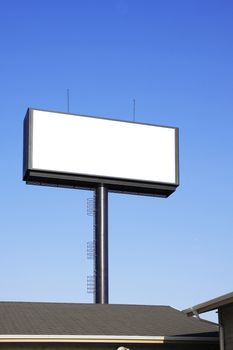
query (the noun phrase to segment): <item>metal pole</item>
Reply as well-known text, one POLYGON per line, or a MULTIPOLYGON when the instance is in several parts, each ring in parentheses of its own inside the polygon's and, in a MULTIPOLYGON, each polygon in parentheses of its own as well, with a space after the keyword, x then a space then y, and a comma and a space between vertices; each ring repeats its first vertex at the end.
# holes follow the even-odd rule
POLYGON ((67 112, 69 112, 69 89, 67 89, 67 112))
POLYGON ((95 302, 101 304, 108 304, 108 191, 106 187, 102 184, 96 189, 95 204, 95 302))

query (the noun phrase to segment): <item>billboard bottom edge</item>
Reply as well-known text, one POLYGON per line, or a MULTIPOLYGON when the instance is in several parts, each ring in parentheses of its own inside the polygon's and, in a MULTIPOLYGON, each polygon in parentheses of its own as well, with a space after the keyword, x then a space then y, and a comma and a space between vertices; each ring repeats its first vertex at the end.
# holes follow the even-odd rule
POLYGON ((153 196, 166 197, 170 196, 176 189, 179 185, 164 184, 160 183, 142 182, 131 180, 112 178, 97 177, 78 175, 68 174, 62 173, 50 172, 31 170, 27 170, 23 178, 28 184, 33 184, 49 186, 72 188, 82 189, 93 190, 97 188, 99 184, 103 184, 107 187, 109 191, 122 193, 153 196))

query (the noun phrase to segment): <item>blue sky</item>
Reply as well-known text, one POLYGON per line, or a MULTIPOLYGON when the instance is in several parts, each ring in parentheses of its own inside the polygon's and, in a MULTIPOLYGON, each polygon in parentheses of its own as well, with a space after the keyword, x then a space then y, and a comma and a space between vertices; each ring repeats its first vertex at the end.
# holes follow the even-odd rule
POLYGON ((66 89, 70 88, 70 112, 132 120, 132 100, 136 98, 136 121, 175 126, 180 128, 180 161, 181 183, 176 193, 167 199, 113 194, 109 196, 110 303, 163 304, 182 309, 222 294, 232 291, 233 197, 233 140, 232 136, 233 118, 233 45, 233 3, 229 0, 97 0, 45 0, 23 1, 0 0, 0 105, 1 189, 0 204, 1 212, 0 229, 1 239, 0 272, 1 279, 0 300, 64 301, 91 302, 93 297, 86 293, 86 276, 92 273, 92 263, 86 259, 86 242, 92 239, 92 218, 86 215, 86 203, 93 193, 85 191, 28 186, 22 181, 22 142, 23 120, 27 107, 66 111, 66 89))

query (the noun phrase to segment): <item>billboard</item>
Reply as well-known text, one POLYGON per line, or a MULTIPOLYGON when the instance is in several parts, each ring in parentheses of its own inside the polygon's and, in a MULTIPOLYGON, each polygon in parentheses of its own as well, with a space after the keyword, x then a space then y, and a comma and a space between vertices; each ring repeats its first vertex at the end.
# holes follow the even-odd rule
POLYGON ((178 144, 178 128, 168 127, 118 120, 35 109, 28 109, 24 122, 24 155, 23 178, 26 182, 45 185, 66 186, 89 189, 94 189, 100 184, 105 184, 109 190, 123 192, 153 195, 166 197, 174 192, 179 183, 178 144))

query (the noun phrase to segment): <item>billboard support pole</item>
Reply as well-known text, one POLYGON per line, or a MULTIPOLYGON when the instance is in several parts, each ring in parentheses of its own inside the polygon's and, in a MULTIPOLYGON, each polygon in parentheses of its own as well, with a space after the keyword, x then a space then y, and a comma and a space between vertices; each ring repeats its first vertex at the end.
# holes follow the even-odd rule
POLYGON ((95 303, 102 304, 108 304, 108 191, 107 187, 101 184, 95 189, 95 303))

